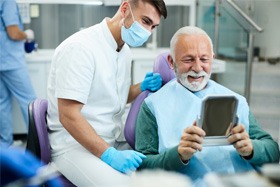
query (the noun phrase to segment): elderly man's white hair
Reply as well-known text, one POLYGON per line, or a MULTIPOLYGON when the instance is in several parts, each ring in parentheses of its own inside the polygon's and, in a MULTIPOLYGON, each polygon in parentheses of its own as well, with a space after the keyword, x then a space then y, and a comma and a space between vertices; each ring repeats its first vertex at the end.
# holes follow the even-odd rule
POLYGON ((145 170, 138 172, 134 173, 136 174, 131 177, 131 182, 129 186, 130 187, 147 187, 145 186, 154 187, 191 187, 192 185, 190 178, 188 176, 178 173, 157 169, 159 170, 145 170))
POLYGON ((203 30, 200 28, 193 26, 186 26, 181 28, 173 35, 173 36, 170 42, 170 53, 174 61, 175 60, 176 62, 175 55, 175 47, 178 40, 179 36, 186 35, 202 35, 206 36, 210 43, 211 47, 212 55, 213 53, 213 44, 211 39, 207 33, 203 30))

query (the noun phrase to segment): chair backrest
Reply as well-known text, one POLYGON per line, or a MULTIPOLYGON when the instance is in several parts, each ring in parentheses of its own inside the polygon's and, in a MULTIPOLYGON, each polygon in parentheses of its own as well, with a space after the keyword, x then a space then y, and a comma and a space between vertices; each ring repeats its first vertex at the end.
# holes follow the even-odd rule
MULTIPOLYGON (((124 134, 127 142, 134 150, 135 148, 135 126, 138 114, 139 111, 143 101, 152 92, 148 91, 144 91, 136 97, 135 101, 132 104, 127 117, 124 130, 124 134)), ((153 71, 154 73, 158 73, 161 75, 162 81, 162 86, 174 78, 175 78, 175 75, 168 62, 167 57, 169 53, 165 52, 158 55, 154 62, 153 71)))
MULTIPOLYGON (((48 136, 47 123, 46 117, 48 105, 48 101, 45 99, 41 99, 37 98, 29 104, 28 108, 29 120, 29 126, 27 140, 27 144, 26 149, 33 153, 36 156, 44 163, 42 164, 47 164, 50 162, 51 158, 51 150, 48 136)), ((75 185, 71 183, 68 179, 61 175, 60 179, 64 187, 75 187, 75 185)))
POLYGON ((51 153, 48 135, 46 118, 48 103, 46 99, 38 99, 38 98, 29 104, 29 109, 28 107, 29 113, 29 127, 27 141, 27 149, 30 151, 46 164, 50 162, 51 157, 51 153))

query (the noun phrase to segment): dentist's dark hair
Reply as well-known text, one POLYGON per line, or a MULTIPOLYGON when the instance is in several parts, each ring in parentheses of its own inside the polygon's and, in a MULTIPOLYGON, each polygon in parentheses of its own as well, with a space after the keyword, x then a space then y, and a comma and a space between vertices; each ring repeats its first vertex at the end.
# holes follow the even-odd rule
POLYGON ((139 2, 149 3, 150 4, 156 8, 160 15, 164 17, 166 20, 167 16, 167 11, 166 6, 164 0, 129 0, 127 1, 132 3, 132 6, 133 4, 136 8, 138 6, 139 2))

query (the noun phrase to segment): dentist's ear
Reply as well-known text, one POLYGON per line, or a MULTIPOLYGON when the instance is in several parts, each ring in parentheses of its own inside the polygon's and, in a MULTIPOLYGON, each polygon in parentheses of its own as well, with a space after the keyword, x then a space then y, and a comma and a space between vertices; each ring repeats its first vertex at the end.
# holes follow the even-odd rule
POLYGON ((167 59, 171 69, 174 70, 174 61, 171 55, 169 54, 167 57, 167 59))
POLYGON ((129 6, 127 1, 123 1, 121 5, 120 6, 119 11, 121 12, 122 18, 126 18, 124 17, 127 16, 129 13, 129 11, 126 11, 130 8, 127 6, 129 6))

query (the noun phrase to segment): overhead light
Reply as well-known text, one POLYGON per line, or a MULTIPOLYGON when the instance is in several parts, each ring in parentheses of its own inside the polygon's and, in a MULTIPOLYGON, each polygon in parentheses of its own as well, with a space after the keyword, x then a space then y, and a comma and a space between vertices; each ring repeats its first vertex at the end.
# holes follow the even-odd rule
POLYGON ((179 0, 166 0, 164 1, 167 6, 189 6, 194 5, 196 4, 196 0, 183 0, 185 1, 179 0))
POLYGON ((120 5, 122 1, 120 0, 102 0, 104 1, 104 5, 109 6, 116 6, 120 5))
POLYGON ((72 4, 89 5, 101 5, 103 4, 102 0, 16 0, 18 4, 19 3, 23 3, 38 4, 72 4))
MULTIPOLYGON (((191 6, 196 4, 196 0, 164 0, 165 4, 168 6, 191 6)), ((120 5, 122 1, 120 0, 103 0, 105 6, 116 6, 120 5)))

